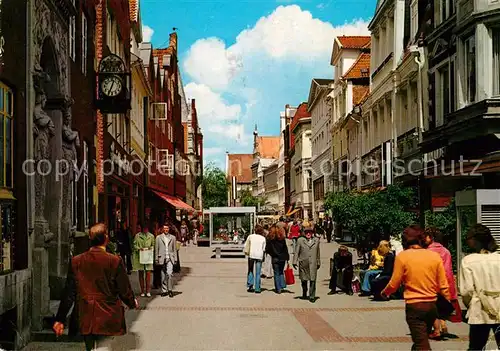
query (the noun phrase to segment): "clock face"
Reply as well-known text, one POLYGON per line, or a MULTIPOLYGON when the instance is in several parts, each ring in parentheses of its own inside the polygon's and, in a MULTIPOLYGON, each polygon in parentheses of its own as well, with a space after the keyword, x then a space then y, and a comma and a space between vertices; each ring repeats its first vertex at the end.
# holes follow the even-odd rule
POLYGON ((101 84, 101 89, 104 94, 110 97, 114 97, 118 95, 119 95, 123 88, 122 81, 118 76, 113 75, 104 79, 101 84))

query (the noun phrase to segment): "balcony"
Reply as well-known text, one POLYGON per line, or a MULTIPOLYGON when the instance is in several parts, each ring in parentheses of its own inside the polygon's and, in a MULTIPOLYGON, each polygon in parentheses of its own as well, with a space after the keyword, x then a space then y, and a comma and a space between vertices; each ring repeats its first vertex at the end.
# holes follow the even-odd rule
POLYGON ((477 103, 468 106, 445 116, 445 123, 441 126, 424 132, 421 147, 422 152, 430 152, 441 147, 484 136, 500 133, 500 97, 483 100, 477 103))

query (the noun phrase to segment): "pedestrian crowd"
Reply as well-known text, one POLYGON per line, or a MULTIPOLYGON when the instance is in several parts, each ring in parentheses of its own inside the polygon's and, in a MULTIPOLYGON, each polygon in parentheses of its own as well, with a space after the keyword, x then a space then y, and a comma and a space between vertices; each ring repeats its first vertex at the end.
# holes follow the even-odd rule
MULTIPOLYGON (((400 246, 394 239, 381 241, 367 254, 362 250, 357 254, 366 265, 353 263, 353 254, 347 246, 341 244, 330 260, 329 296, 337 294, 339 289, 350 296, 359 291, 359 296, 372 296, 374 301, 384 301, 403 298, 405 302, 406 319, 413 342, 412 350, 431 350, 429 339, 442 340, 457 338, 449 332, 447 322, 460 323, 465 319, 469 325, 469 350, 484 350, 492 330, 500 349, 500 255, 497 251, 497 245, 489 228, 481 224, 476 224, 469 229, 466 236, 466 243, 473 252, 462 259, 459 271, 460 281, 460 294, 467 312, 464 317, 460 306, 450 250, 445 247, 442 233, 436 228, 421 229, 417 224, 406 228, 402 234, 400 246)), ((282 294, 287 286, 295 282, 289 265, 290 257, 285 238, 292 240, 292 266, 298 273, 302 290, 300 298, 315 303, 317 272, 321 266, 320 251, 320 237, 325 238, 329 243, 332 239, 333 224, 330 228, 330 220, 327 216, 324 221, 317 225, 307 220, 286 221, 283 217, 276 223, 257 224, 254 233, 246 239, 244 252, 248 258, 247 291, 251 293, 261 293, 261 277, 267 278, 274 277, 275 293, 282 294), (261 268, 267 265, 272 266, 272 271, 261 268)))
MULTIPOLYGON (((341 245, 330 260, 330 295, 338 294, 338 289, 349 295, 373 296, 374 300, 404 299, 406 319, 413 342, 412 350, 431 350, 429 339, 443 340, 454 336, 448 332, 447 322, 462 322, 462 314, 458 300, 459 292, 467 311, 465 318, 469 326, 469 350, 484 350, 492 330, 499 348, 500 344, 500 261, 497 244, 489 228, 478 223, 468 230, 465 241, 473 253, 463 257, 459 268, 460 286, 457 290, 450 251, 444 246, 443 235, 435 228, 421 229, 417 224, 406 228, 402 235, 402 250, 387 240, 383 240, 368 254, 366 268, 353 263, 353 254, 347 246, 341 245)), ((71 258, 64 292, 53 326, 55 334, 61 336, 67 324, 68 314, 72 311, 71 319, 77 321, 80 334, 84 337, 86 350, 94 350, 98 341, 105 336, 122 335, 126 333, 123 304, 132 310, 139 307, 128 277, 132 270, 138 272, 142 297, 151 297, 151 279, 153 274, 153 286, 159 288, 161 296, 173 296, 173 273, 180 271, 179 249, 181 245, 188 245, 191 239, 190 232, 203 230, 196 217, 190 227, 186 220, 178 227, 166 222, 152 235, 146 227, 138 226, 136 235, 127 237, 125 225, 117 238, 118 255, 109 252, 111 237, 105 224, 96 224, 89 230, 90 250, 71 258)), ((298 271, 302 292, 300 298, 314 303, 316 299, 316 281, 321 264, 320 239, 332 240, 333 225, 328 217, 319 225, 307 220, 286 221, 283 217, 277 223, 259 223, 245 241, 244 252, 248 259, 247 288, 248 293, 261 293, 261 277, 274 278, 275 294, 289 292, 286 287, 295 283, 294 270, 298 271), (286 239, 292 240, 292 253, 289 253, 286 239)))

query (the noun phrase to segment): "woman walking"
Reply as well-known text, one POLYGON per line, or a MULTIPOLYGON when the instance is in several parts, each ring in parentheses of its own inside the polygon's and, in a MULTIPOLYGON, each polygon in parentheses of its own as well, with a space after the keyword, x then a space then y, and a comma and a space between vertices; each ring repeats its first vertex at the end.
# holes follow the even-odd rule
POLYGON ((489 339, 490 331, 493 331, 498 349, 500 346, 500 255, 497 251, 498 248, 489 228, 481 224, 477 224, 470 228, 467 234, 467 245, 475 251, 475 253, 468 255, 462 259, 460 271, 460 292, 464 303, 468 309, 467 316, 470 327, 469 336, 469 350, 484 350, 489 339))
POLYGON ((149 232, 147 227, 141 228, 143 227, 139 224, 137 229, 138 231, 134 238, 133 267, 133 271, 138 271, 141 294, 141 297, 148 296, 146 297, 151 297, 151 273, 153 270, 153 263, 149 264, 141 264, 140 259, 140 251, 152 250, 154 254, 155 239, 154 235, 149 232))
POLYGON ((285 233, 284 229, 277 226, 278 225, 273 225, 270 229, 269 233, 267 237, 266 246, 266 252, 271 258, 272 266, 274 274, 274 279, 275 291, 277 294, 281 294, 282 290, 286 288, 286 285, 284 275, 284 268, 286 263, 289 259, 289 254, 287 244, 285 238, 285 233))
MULTIPOLYGON (((461 318, 461 313, 457 299, 457 293, 455 280, 452 265, 452 259, 450 251, 443 246, 443 235, 437 228, 431 227, 425 229, 425 242, 428 250, 435 252, 440 255, 441 259, 442 259, 449 287, 451 298, 451 303, 455 306, 455 310, 458 312, 457 317, 461 318)), ((432 339, 438 339, 447 334, 448 332, 445 317, 439 315, 434 324, 434 330, 430 337, 432 339)))
POLYGON ((320 240, 314 236, 312 228, 304 228, 305 236, 300 237, 297 241, 294 254, 293 265, 296 270, 298 264, 299 276, 301 281, 303 294, 302 295, 302 299, 309 299, 312 304, 316 301, 316 287, 317 271, 320 267, 321 262, 320 249, 320 240), (309 297, 308 294, 308 282, 309 284, 309 297))
POLYGON ((417 224, 406 228, 403 234, 403 240, 405 251, 396 256, 393 274, 388 284, 381 293, 382 298, 389 298, 404 283, 404 297, 406 305, 406 319, 411 335, 413 343, 412 350, 431 350, 429 338, 434 322, 437 317, 437 310, 436 303, 438 295, 442 295, 445 299, 450 300, 448 284, 442 261, 439 255, 434 252, 425 249, 425 233, 417 224))
POLYGON ((266 240, 264 236, 264 228, 260 225, 255 226, 255 234, 250 234, 245 243, 244 252, 248 259, 247 284, 247 291, 251 293, 254 292, 260 295, 261 291, 261 270, 266 248, 266 240))

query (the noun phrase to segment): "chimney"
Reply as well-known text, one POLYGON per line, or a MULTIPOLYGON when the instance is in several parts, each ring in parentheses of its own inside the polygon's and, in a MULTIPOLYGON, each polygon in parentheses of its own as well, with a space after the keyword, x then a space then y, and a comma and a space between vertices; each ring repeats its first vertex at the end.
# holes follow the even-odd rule
POLYGON ((174 52, 177 52, 177 34, 178 33, 174 32, 170 34, 169 47, 172 47, 174 50, 174 52))
POLYGON ((195 110, 196 108, 195 99, 194 98, 192 99, 191 100, 192 109, 195 110))

